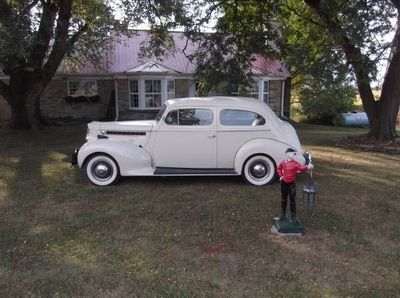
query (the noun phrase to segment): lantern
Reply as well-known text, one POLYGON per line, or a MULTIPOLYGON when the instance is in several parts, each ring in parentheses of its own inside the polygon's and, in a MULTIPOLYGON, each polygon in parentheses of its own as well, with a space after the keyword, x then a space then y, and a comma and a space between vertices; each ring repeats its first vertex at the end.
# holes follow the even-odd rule
POLYGON ((315 187, 313 183, 308 183, 310 184, 306 184, 303 188, 303 197, 302 204, 305 206, 310 207, 314 207, 316 203, 316 195, 317 193, 315 187))
MULTIPOLYGON (((311 168, 308 172, 308 178, 306 184, 303 188, 303 194, 302 205, 305 206, 310 207, 314 207, 316 203, 316 196, 317 192, 314 183, 311 168)), ((307 151, 305 155, 307 163, 307 164, 311 163, 311 156, 307 151)))

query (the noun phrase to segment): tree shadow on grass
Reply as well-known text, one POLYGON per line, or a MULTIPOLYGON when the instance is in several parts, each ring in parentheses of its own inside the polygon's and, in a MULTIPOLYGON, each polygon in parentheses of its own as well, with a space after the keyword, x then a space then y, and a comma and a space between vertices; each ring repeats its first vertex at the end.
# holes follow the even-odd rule
POLYGON ((129 294, 146 293, 150 296, 154 295, 187 296, 186 290, 159 280, 156 274, 149 274, 150 270, 157 267, 151 260, 146 260, 145 254, 140 257, 146 265, 143 271, 135 272, 126 263, 126 253, 115 240, 114 233, 119 231, 120 210, 124 209, 120 206, 109 212, 112 203, 109 196, 115 189, 100 190, 82 181, 79 171, 69 170, 64 164, 66 150, 64 146, 42 138, 38 140, 29 139, 30 142, 13 144, 15 151, 12 155, 18 161, 12 166, 13 174, 6 179, 7 187, 6 203, 0 209, 0 213, 2 221, 0 237, 0 249, 2 257, 1 271, 4 277, 0 282, 1 292, 6 296, 23 296, 27 295, 50 296, 56 295, 89 296, 108 295, 123 296, 129 294))

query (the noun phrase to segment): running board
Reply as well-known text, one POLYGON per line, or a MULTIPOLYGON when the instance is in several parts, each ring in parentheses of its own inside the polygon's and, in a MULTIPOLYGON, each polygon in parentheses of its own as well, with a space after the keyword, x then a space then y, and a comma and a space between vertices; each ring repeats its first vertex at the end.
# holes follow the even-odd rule
POLYGON ((210 169, 202 168, 177 168, 161 167, 157 167, 154 172, 154 175, 238 175, 238 173, 233 169, 224 169, 214 168, 210 169))

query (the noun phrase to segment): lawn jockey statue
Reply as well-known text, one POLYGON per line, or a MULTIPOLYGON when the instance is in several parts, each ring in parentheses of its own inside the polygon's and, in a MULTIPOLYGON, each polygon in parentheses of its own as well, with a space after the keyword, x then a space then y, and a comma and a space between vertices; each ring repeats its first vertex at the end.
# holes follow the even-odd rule
POLYGON ((310 163, 304 166, 297 162, 295 159, 297 152, 291 148, 287 148, 286 153, 288 158, 281 163, 277 168, 277 172, 280 178, 281 188, 281 215, 279 219, 280 223, 281 222, 287 221, 286 214, 287 204, 287 200, 289 196, 290 202, 290 206, 291 216, 292 222, 296 225, 300 224, 299 223, 296 217, 296 203, 295 199, 296 193, 296 176, 298 172, 304 172, 313 169, 313 165, 310 163))

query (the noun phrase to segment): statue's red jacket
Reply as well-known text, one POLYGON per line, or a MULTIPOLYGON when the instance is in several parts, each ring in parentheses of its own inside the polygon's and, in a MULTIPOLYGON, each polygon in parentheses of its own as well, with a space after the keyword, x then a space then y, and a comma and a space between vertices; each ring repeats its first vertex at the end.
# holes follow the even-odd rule
POLYGON ((307 165, 302 165, 296 161, 292 159, 293 160, 286 160, 284 161, 278 166, 277 171, 279 177, 283 177, 283 179, 287 184, 296 180, 296 176, 298 172, 303 172, 307 171, 308 167, 307 165))

